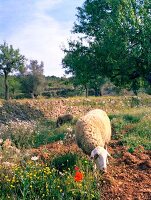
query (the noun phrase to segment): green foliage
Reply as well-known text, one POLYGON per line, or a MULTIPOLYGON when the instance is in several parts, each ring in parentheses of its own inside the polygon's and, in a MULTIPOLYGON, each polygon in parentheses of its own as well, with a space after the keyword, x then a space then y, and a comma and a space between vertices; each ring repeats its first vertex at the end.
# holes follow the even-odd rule
POLYGON ((4 78, 1 74, 0 76, 0 98, 3 98, 4 94, 4 78))
POLYGON ((82 33, 78 41, 69 41, 69 50, 64 51, 66 54, 63 60, 63 64, 68 73, 73 73, 79 84, 86 84, 94 76, 94 81, 96 77, 108 77, 117 87, 126 88, 133 91, 135 95, 137 95, 138 89, 144 86, 145 82, 151 80, 150 76, 151 58, 150 54, 151 50, 150 40, 151 30, 151 13, 150 9, 151 3, 149 0, 142 1, 140 0, 136 1, 124 0, 119 1, 115 0, 106 0, 102 1, 98 0, 85 0, 82 7, 77 7, 77 20, 74 24, 73 33, 82 33))
POLYGON ((151 137, 150 130, 151 126, 150 121, 144 121, 140 123, 131 130, 126 134, 125 135, 124 134, 123 141, 126 145, 131 147, 132 148, 139 147, 137 146, 141 145, 145 147, 145 149, 151 150, 151 137))
POLYGON ((46 77, 46 83, 44 92, 42 94, 43 96, 48 97, 66 97, 79 96, 84 93, 83 92, 82 90, 81 92, 81 88, 75 86, 73 78, 71 78, 61 77, 61 78, 53 76, 49 77, 50 76, 46 77))
POLYGON ((9 74, 15 71, 19 71, 24 66, 25 58, 24 56, 20 54, 19 49, 17 49, 15 50, 12 45, 9 46, 5 41, 3 45, 2 43, 0 46, 0 72, 2 72, 4 76, 4 81, 5 95, 5 99, 8 100, 9 98, 9 93, 8 76, 9 74))
POLYGON ((132 97, 131 103, 131 107, 136 107, 140 105, 140 99, 137 97, 132 97))
POLYGON ((129 123, 136 123, 140 121, 142 117, 143 116, 135 116, 127 114, 123 116, 124 121, 128 122, 129 123))
POLYGON ((77 85, 82 85, 84 88, 86 92, 86 96, 88 96, 88 89, 90 88, 94 89, 95 93, 95 96, 99 96, 100 94, 100 88, 105 82, 106 81, 104 77, 102 77, 99 73, 99 69, 97 65, 98 64, 92 53, 90 48, 86 46, 83 45, 82 40, 79 42, 80 41, 69 42, 69 49, 64 49, 64 51, 66 54, 63 60, 62 61, 63 66, 65 69, 67 74, 72 74, 74 78, 74 84, 77 85))
POLYGON ((50 143, 61 140, 63 140, 65 136, 65 128, 62 127, 62 131, 61 129, 56 130, 56 128, 54 128, 54 122, 49 125, 49 126, 39 122, 31 121, 22 121, 18 120, 17 122, 8 122, 7 125, 2 127, 1 130, 3 132, 1 136, 4 139, 10 138, 11 140, 15 145, 16 146, 20 148, 24 148, 39 147, 40 145, 44 145, 50 143))
POLYGON ((45 83, 45 78, 43 74, 44 66, 43 62, 42 61, 39 65, 37 60, 30 60, 30 64, 27 67, 30 71, 23 76, 21 81, 22 83, 22 91, 25 93, 30 94, 33 98, 36 97, 42 93, 44 89, 45 83))
POLYGON ((128 152, 133 153, 134 153, 134 149, 135 151, 134 147, 130 147, 128 150, 128 152))
POLYGON ((9 76, 8 80, 9 84, 9 91, 11 99, 16 98, 17 94, 19 94, 21 91, 21 86, 20 77, 18 76, 9 76))
POLYGON ((66 54, 65 58, 62 61, 63 66, 66 70, 66 72, 67 74, 72 73, 72 74, 74 77, 75 84, 79 85, 83 85, 86 90, 86 97, 87 95, 87 89, 90 81, 90 77, 89 66, 90 66, 89 62, 90 58, 88 54, 88 48, 81 45, 83 44, 80 42, 74 43, 76 42, 70 42, 69 45, 69 50, 65 50, 63 51, 67 53, 66 54))
POLYGON ((52 133, 47 132, 49 131, 44 132, 44 131, 39 132, 39 131, 36 133, 35 133, 33 141, 32 145, 31 143, 30 146, 37 147, 41 146, 39 145, 44 145, 50 143, 52 143, 56 141, 63 140, 65 136, 64 133, 57 133, 53 132, 53 131, 52 129, 52 133))
POLYGON ((69 168, 73 168, 73 166, 75 166, 78 159, 78 155, 72 153, 68 153, 68 154, 61 155, 54 158, 51 163, 52 167, 53 167, 58 170, 62 172, 65 170, 67 171, 69 168))

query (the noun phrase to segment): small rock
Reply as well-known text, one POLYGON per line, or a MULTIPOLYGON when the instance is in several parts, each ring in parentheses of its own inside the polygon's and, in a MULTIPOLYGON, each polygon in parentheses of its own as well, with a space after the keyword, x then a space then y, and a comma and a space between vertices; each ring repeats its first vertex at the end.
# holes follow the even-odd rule
POLYGON ((151 168, 151 161, 149 160, 142 162, 138 165, 141 170, 145 170, 149 168, 151 168))

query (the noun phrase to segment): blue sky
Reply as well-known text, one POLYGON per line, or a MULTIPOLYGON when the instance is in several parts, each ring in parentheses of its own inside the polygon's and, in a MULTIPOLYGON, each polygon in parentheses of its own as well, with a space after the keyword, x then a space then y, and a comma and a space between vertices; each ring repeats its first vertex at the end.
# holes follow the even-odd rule
POLYGON ((25 55, 27 59, 35 59, 39 61, 43 61, 45 66, 44 70, 44 74, 47 75, 63 76, 64 72, 61 65, 61 61, 64 55, 61 50, 61 46, 67 44, 67 39, 71 38, 71 30, 76 19, 75 15, 77 14, 76 7, 81 7, 84 1, 85 0, 0 0, 0 44, 2 44, 5 40, 8 44, 12 44, 15 49, 19 48, 21 54, 25 55))

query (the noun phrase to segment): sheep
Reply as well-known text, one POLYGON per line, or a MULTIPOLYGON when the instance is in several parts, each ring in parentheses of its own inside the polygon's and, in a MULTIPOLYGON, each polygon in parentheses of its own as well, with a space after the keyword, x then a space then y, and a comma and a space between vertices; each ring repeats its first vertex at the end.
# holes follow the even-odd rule
POLYGON ((111 139, 111 124, 109 119, 105 111, 98 109, 97 109, 89 111, 85 116, 83 116, 77 121, 75 131, 76 141, 78 146, 82 149, 84 153, 88 155, 94 160, 95 164, 95 168, 97 168, 102 171, 106 172, 107 170, 107 156, 111 155, 107 152, 107 145, 111 139))
POLYGON ((69 114, 65 114, 60 116, 57 118, 56 125, 56 127, 60 127, 63 123, 70 122, 73 120, 73 115, 69 114))

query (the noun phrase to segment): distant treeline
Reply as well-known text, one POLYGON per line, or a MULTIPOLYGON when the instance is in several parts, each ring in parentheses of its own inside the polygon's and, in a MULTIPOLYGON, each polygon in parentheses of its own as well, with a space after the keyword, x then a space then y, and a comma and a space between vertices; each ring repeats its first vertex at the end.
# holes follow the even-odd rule
MULTIPOLYGON (((64 97, 81 96, 85 96, 85 88, 81 85, 75 85, 74 80, 73 78, 60 77, 50 76, 46 76, 48 77, 43 76, 43 81, 41 82, 37 82, 37 78, 35 82, 34 81, 35 76, 33 78, 32 75, 21 76, 23 75, 12 75, 8 77, 9 89, 9 98, 12 99, 33 98, 46 97, 44 98, 59 97, 64 97)), ((99 89, 99 92, 97 96, 105 95, 110 95, 133 94, 133 92, 131 91, 121 89, 115 86, 107 80, 99 89)), ((0 98, 4 100, 4 78, 1 74, 0 79, 0 98)), ((92 87, 88 89, 88 96, 96 96, 96 92, 95 91, 92 87)), ((139 90, 145 92, 149 93, 149 90, 146 91, 143 87, 139 90)))

